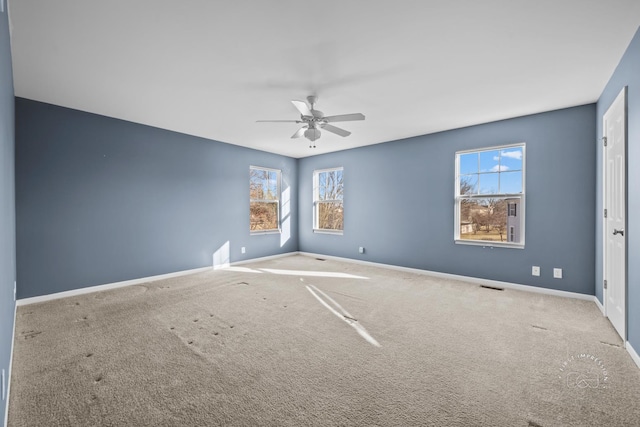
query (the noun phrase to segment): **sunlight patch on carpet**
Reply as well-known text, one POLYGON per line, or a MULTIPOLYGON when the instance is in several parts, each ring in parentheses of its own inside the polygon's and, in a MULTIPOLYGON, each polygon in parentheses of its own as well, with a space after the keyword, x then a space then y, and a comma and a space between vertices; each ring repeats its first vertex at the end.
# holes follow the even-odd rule
POLYGON ((268 273, 280 275, 304 276, 315 277, 342 278, 355 279, 359 279, 368 280, 368 277, 354 275, 347 273, 336 272, 316 271, 289 270, 275 269, 267 269, 263 268, 259 270, 261 270, 268 273))
POLYGON ((335 315, 354 328, 358 333, 361 336, 369 343, 377 347, 381 347, 377 340, 374 339, 360 323, 358 323, 357 319, 339 304, 329 296, 319 289, 312 285, 306 285, 307 290, 322 304, 335 315), (321 295, 335 306, 341 312, 339 312, 319 296, 321 295))

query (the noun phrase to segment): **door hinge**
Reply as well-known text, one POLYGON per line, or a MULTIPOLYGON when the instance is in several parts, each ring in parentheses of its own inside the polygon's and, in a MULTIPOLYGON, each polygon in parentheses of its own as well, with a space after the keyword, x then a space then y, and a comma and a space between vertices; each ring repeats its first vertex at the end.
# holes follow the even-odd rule
POLYGON ((604 209, 604 218, 607 218, 607 209, 604 209))
POLYGON ((606 148, 607 144, 607 138, 606 136, 601 139, 603 139, 603 143, 606 148))
POLYGON ((604 280, 604 289, 607 289, 608 285, 607 280, 604 280))

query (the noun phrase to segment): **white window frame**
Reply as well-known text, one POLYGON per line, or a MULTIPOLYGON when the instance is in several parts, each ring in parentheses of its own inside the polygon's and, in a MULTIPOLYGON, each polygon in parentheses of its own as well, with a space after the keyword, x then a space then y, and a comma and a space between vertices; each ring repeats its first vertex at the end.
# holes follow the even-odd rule
POLYGON ((250 193, 249 202, 249 219, 251 219, 251 202, 268 203, 276 203, 277 221, 277 228, 264 230, 251 230, 251 222, 249 230, 251 235, 268 234, 276 234, 281 233, 281 220, 280 216, 281 212, 281 178, 282 174, 281 171, 282 170, 258 166, 250 166, 250 178, 249 182, 251 183, 251 170, 257 170, 271 172, 275 172, 277 175, 277 191, 276 189, 277 199, 252 199, 250 193))
POLYGON ((526 171, 526 142, 481 148, 459 151, 455 153, 455 196, 454 219, 454 242, 458 244, 488 247, 498 247, 524 249, 525 245, 525 211, 526 187, 525 183, 526 171), (460 156, 464 154, 479 153, 489 151, 501 151, 514 148, 522 148, 522 193, 503 193, 468 195, 461 195, 459 182, 460 176, 460 156), (502 242, 464 239, 460 239, 460 215, 461 201, 464 199, 490 199, 488 198, 510 199, 519 198, 520 200, 517 217, 520 223, 520 242, 502 242))
POLYGON ((344 231, 344 182, 343 185, 343 198, 341 199, 319 200, 319 176, 321 173, 337 171, 342 171, 344 180, 344 167, 337 167, 333 168, 313 170, 313 233, 342 235, 344 231), (343 208, 343 230, 327 229, 320 229, 318 223, 319 219, 318 214, 319 207, 321 203, 335 203, 337 202, 341 203, 343 208))

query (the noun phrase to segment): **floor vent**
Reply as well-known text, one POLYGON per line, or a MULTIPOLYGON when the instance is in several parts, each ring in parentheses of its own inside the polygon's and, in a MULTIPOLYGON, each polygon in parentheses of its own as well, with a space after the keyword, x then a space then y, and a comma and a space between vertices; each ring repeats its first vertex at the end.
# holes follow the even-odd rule
POLYGON ((498 291, 502 291, 505 289, 503 288, 496 287, 484 285, 480 285, 481 288, 489 289, 498 291))
POLYGON ((321 261, 325 261, 325 259, 320 258, 316 258, 316 260, 321 261))

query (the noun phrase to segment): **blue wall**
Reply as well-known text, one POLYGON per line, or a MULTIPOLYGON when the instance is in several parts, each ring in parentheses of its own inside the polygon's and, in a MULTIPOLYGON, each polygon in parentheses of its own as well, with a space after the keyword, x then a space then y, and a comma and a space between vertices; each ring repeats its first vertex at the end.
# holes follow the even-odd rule
MULTIPOLYGON (((14 311, 15 307, 13 290, 16 273, 15 229, 14 165, 14 95, 10 41, 7 13, 0 13, 0 368, 5 370, 7 383, 9 371, 11 346, 14 323, 14 311)), ((6 400, 0 402, 0 423, 4 423, 6 400)))
POLYGON ((339 152, 305 158, 299 161, 299 248, 303 251, 536 286, 594 295, 594 260, 595 148, 595 104, 587 105, 339 152), (515 143, 526 141, 526 245, 524 249, 486 248, 454 244, 454 163, 455 151, 515 143), (312 170, 344 166, 344 203, 345 215, 344 236, 312 233, 312 170), (563 268, 564 279, 553 279, 553 267, 563 268), (533 265, 541 266, 541 277, 533 277, 530 270, 533 265), (365 246, 365 255, 358 254, 358 246, 365 246))
MULTIPOLYGON (((627 299, 628 313, 628 340, 636 351, 640 351, 640 265, 637 261, 640 257, 640 219, 637 214, 640 210, 640 170, 637 166, 640 161, 640 28, 636 33, 614 73, 604 90, 597 104, 597 124, 596 137, 600 138, 602 134, 602 121, 605 113, 621 90, 628 85, 627 100, 628 113, 627 120, 628 131, 627 154, 627 185, 628 195, 626 237, 627 235, 628 283, 627 299)), ((603 283, 602 268, 603 259, 602 248, 603 207, 602 202, 602 164, 603 148, 601 144, 597 144, 597 160, 596 164, 597 174, 596 235, 596 294, 601 303, 603 294, 602 283, 603 283)))
POLYGON ((297 251, 297 163, 294 159, 33 101, 16 98, 16 182, 18 299, 91 286, 203 267, 212 266, 212 254, 229 242, 230 262, 276 254, 297 251), (249 169, 251 165, 280 169, 283 173, 283 191, 291 194, 289 223, 290 236, 286 240, 279 234, 249 235, 249 169), (240 254, 244 245, 247 254, 240 254))

